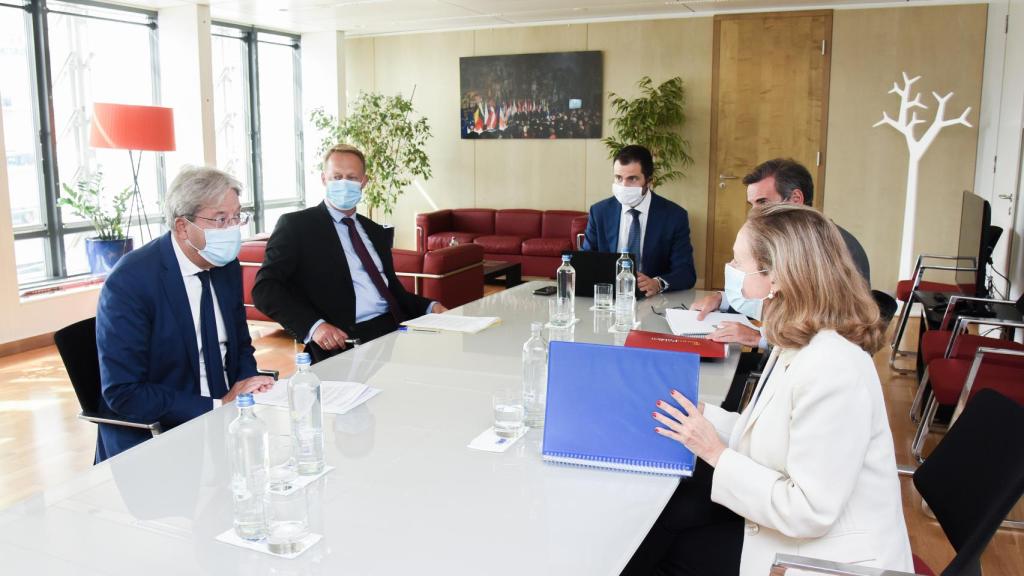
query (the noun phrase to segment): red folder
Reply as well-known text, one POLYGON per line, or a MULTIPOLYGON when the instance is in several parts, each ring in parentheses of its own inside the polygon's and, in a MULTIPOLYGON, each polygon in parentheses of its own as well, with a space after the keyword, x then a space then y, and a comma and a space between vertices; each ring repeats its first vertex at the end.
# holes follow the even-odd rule
POLYGON ((631 330, 625 342, 625 346, 630 347, 647 348, 679 352, 686 352, 698 354, 701 358, 724 359, 728 352, 728 344, 720 343, 707 339, 682 336, 638 330, 631 330))

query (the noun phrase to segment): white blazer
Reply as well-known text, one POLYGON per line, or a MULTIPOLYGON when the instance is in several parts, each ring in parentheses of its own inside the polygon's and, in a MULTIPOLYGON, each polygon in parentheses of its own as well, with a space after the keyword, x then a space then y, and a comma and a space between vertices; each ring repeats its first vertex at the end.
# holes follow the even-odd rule
POLYGON ((766 575, 777 552, 911 572, 914 567, 904 519, 892 439, 878 376, 870 355, 832 330, 818 333, 807 346, 798 350, 773 350, 754 397, 741 415, 706 404, 703 415, 713 423, 728 448, 723 452, 713 473, 711 499, 746 518, 740 575, 766 575))

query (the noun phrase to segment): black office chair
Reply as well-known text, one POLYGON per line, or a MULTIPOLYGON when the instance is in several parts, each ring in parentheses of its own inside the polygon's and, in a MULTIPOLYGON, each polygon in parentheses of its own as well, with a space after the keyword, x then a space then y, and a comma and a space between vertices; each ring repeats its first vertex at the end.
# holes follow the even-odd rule
POLYGON ((100 372, 96 339, 96 322, 94 317, 77 322, 59 330, 54 335, 54 341, 66 369, 82 410, 78 417, 89 422, 115 425, 148 430, 154 436, 160 435, 162 429, 159 422, 148 423, 138 422, 101 415, 99 411, 101 395, 100 372))
POLYGON ((892 296, 884 292, 877 290, 871 290, 871 294, 879 308, 881 321, 887 326, 895 315, 898 307, 896 299, 892 296))
MULTIPOLYGON (((981 576, 981 556, 996 531, 1024 493, 1024 407, 992 389, 979 391, 968 404, 962 414, 925 462, 914 472, 913 483, 933 513, 956 552, 956 556, 942 572, 940 576, 981 576)), ((855 575, 881 574, 880 570, 787 555, 777 555, 772 574, 784 573, 785 567, 830 574, 855 575)), ((905 573, 890 571, 886 575, 895 576, 905 573)))

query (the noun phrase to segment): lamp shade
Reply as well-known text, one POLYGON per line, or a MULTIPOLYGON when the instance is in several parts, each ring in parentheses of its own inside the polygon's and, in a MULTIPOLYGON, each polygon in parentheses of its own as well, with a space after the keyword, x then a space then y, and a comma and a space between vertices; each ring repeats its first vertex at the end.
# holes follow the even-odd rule
POLYGON ((163 107, 102 103, 94 103, 89 144, 94 147, 133 150, 160 151, 175 151, 175 143, 172 108, 163 107))

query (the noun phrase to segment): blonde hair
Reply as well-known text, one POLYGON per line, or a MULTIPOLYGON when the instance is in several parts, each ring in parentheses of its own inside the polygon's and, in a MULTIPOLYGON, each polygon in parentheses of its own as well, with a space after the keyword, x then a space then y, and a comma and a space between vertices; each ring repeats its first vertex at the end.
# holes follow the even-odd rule
POLYGON ((871 354, 881 348, 885 328, 881 321, 878 307, 865 280, 858 271, 836 226, 813 208, 789 203, 777 203, 752 211, 745 225, 750 241, 751 251, 759 269, 765 269, 773 274, 775 283, 773 298, 764 302, 763 327, 767 340, 773 344, 788 348, 805 347, 817 333, 823 330, 833 330, 871 354))
POLYGON ((322 169, 325 168, 327 162, 332 155, 338 153, 346 153, 355 155, 361 162, 365 173, 366 165, 366 161, 364 153, 356 147, 346 144, 340 143, 333 146, 326 151, 322 159, 322 169))

